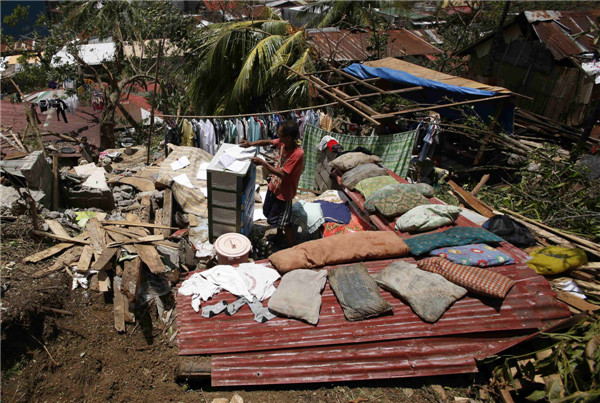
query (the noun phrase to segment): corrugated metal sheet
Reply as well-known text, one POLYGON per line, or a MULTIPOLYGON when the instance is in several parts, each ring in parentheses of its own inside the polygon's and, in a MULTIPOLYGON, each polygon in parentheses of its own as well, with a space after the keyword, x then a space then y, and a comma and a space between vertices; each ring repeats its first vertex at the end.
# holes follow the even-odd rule
POLYGON ((529 337, 493 333, 489 334, 471 335, 467 337, 452 337, 400 340, 375 343, 362 343, 346 346, 333 346, 302 349, 290 349, 275 351, 213 356, 211 362, 212 369, 211 378, 212 386, 218 387, 229 386, 328 382, 383 379, 468 373, 477 373, 476 359, 493 355, 520 342, 529 337))
MULTIPOLYGON (((328 284, 322 294, 322 305, 319 325, 315 327, 295 320, 278 318, 262 324, 253 321, 253 315, 247 306, 232 317, 222 315, 207 319, 202 317, 191 308, 191 298, 178 295, 178 346, 180 355, 227 353, 357 343, 494 331, 536 329, 541 328, 546 321, 570 316, 568 309, 555 299, 548 281, 523 264, 503 266, 491 269, 512 278, 516 283, 503 302, 479 298, 467 297, 459 301, 435 324, 425 323, 414 314, 410 308, 388 292, 381 290, 382 297, 394 306, 394 314, 357 322, 346 322, 341 307, 328 284)), ((365 262, 369 273, 376 273, 390 264, 392 260, 365 262)), ((215 303, 221 300, 232 302, 237 298, 223 291, 218 297, 213 299, 215 303)), ((415 262, 411 257, 407 261, 415 262)))
MULTIPOLYGON (((366 60, 369 56, 367 49, 369 45, 369 39, 372 33, 368 32, 360 32, 352 33, 347 30, 340 30, 337 32, 312 32, 308 33, 309 39, 320 57, 327 60, 344 61, 357 61, 366 60)), ((439 49, 405 29, 386 31, 389 35, 386 51, 386 55, 390 57, 397 57, 421 55, 431 55, 441 53, 439 49)))
POLYGON ((440 72, 430 69, 411 63, 391 57, 387 57, 379 60, 364 62, 363 65, 374 67, 384 67, 406 72, 418 77, 438 81, 447 84, 503 93, 511 93, 511 91, 503 87, 493 86, 464 78, 459 77, 440 72))

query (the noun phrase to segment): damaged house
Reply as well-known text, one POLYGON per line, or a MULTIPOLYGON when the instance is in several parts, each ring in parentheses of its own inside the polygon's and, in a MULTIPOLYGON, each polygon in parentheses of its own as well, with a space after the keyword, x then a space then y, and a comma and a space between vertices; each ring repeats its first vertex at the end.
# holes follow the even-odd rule
POLYGON ((600 71, 598 67, 598 45, 593 43, 598 34, 597 20, 600 15, 600 9, 575 11, 524 11, 502 28, 501 40, 496 42, 494 31, 460 52, 460 56, 470 55, 469 68, 469 78, 489 84, 502 86, 530 97, 521 101, 518 106, 529 111, 569 125, 576 126, 583 124, 589 111, 600 99, 600 71))

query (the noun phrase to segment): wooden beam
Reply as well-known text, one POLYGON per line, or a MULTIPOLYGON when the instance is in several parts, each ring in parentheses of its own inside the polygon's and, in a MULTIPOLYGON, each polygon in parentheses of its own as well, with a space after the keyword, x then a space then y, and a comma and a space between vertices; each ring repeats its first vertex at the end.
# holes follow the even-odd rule
POLYGON ((365 80, 360 79, 350 74, 345 72, 342 70, 335 68, 332 67, 333 70, 339 74, 354 81, 358 84, 362 85, 375 91, 381 93, 385 93, 385 90, 384 90, 369 83, 365 82, 365 80))
MULTIPOLYGON (((172 223, 173 207, 173 198, 171 189, 165 189, 163 199, 162 225, 167 227, 171 227, 172 223)), ((170 230, 165 229, 161 232, 166 239, 170 236, 170 230)))
POLYGON ((90 237, 91 243, 95 252, 98 254, 101 254, 105 244, 104 239, 104 233, 102 228, 98 220, 94 217, 89 219, 86 225, 86 229, 88 230, 90 237))
POLYGON ((477 194, 484 185, 486 184, 490 177, 490 174, 484 174, 480 180, 471 193, 474 196, 478 195, 477 194))
POLYGON ((132 260, 126 260, 124 263, 124 269, 122 277, 121 286, 121 292, 126 296, 129 301, 133 302, 137 297, 139 285, 141 277, 141 260, 138 256, 132 260))
POLYGON ((59 195, 58 172, 58 156, 55 152, 52 155, 52 163, 53 161, 52 168, 53 176, 52 199, 52 206, 55 211, 59 209, 59 195))
POLYGON ((92 267, 92 271, 93 270, 101 271, 110 261, 115 255, 117 253, 118 249, 119 248, 113 247, 107 247, 105 248, 104 248, 101 254, 99 259, 97 259, 92 267))
POLYGON ((570 293, 564 291, 558 290, 557 293, 557 299, 583 312, 596 311, 600 309, 600 306, 589 303, 583 299, 580 298, 570 293))
POLYGON ((345 100, 352 100, 371 97, 375 96, 392 95, 421 90, 424 88, 420 86, 416 86, 418 87, 413 87, 401 89, 385 91, 384 93, 372 93, 364 94, 353 96, 351 96, 345 100))
POLYGON ((381 114, 372 117, 375 119, 379 119, 388 118, 400 115, 417 112, 435 110, 458 106, 477 103, 490 101, 508 98, 513 96, 511 95, 502 95, 498 96, 494 96, 480 99, 458 102, 448 104, 425 107, 399 111, 387 114, 381 114))
POLYGON ((322 86, 317 78, 313 77, 312 78, 305 75, 294 70, 289 67, 284 65, 283 66, 292 72, 297 75, 313 84, 317 90, 327 95, 337 101, 341 103, 350 109, 354 111, 377 126, 382 124, 361 110, 347 102, 345 100, 331 92, 322 88, 322 86))
POLYGON ((42 231, 32 230, 32 234, 36 235, 50 238, 58 240, 64 242, 74 244, 72 243, 86 245, 90 244, 90 242, 77 237, 74 238, 61 236, 49 233, 42 231))
POLYGON ((480 214, 488 218, 494 216, 493 210, 486 206, 480 201, 475 197, 468 192, 457 185, 454 181, 450 180, 448 183, 452 188, 453 192, 457 194, 464 202, 480 214))
POLYGON ((155 274, 164 273, 165 267, 155 247, 150 245, 136 245, 137 251, 138 249, 138 254, 141 259, 148 267, 151 272, 155 274))
MULTIPOLYGON (((357 84, 353 81, 349 81, 351 82, 346 82, 334 84, 329 84, 323 87, 324 89, 333 88, 344 86, 352 85, 357 84)), ((381 78, 369 78, 371 79, 366 79, 363 81, 368 82, 374 82, 380 79, 381 78)))
POLYGON ((91 245, 86 245, 84 247, 77 265, 77 271, 81 273, 87 273, 88 270, 90 266, 93 255, 93 249, 91 245))
POLYGON ((153 228, 162 229, 176 230, 180 229, 177 227, 173 227, 160 224, 148 223, 138 223, 126 221, 103 221, 100 223, 108 225, 120 225, 134 227, 140 227, 153 228))

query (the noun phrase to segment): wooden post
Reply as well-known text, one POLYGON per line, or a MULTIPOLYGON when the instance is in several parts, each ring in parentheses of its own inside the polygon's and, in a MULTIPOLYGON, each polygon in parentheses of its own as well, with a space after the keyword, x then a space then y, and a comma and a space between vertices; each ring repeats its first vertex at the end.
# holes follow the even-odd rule
POLYGON ((53 166, 53 181, 52 198, 52 202, 53 210, 58 210, 59 206, 59 197, 58 174, 58 155, 54 152, 52 156, 53 166))
POLYGON ((150 163, 150 156, 151 140, 154 123, 154 116, 156 93, 156 87, 158 83, 158 76, 160 61, 161 56, 164 43, 164 39, 160 41, 157 58, 155 74, 154 86, 152 100, 151 111, 150 126, 148 135, 147 150, 147 159, 146 164, 149 165, 150 163))

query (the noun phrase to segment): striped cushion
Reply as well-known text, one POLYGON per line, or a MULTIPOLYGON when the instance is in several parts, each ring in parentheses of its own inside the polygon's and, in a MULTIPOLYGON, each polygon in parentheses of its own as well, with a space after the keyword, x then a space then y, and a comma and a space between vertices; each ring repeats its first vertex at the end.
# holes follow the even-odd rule
POLYGON ((504 298, 515 283, 509 278, 503 275, 489 270, 476 267, 460 265, 451 262, 446 259, 439 257, 430 257, 417 262, 417 264, 420 269, 441 275, 449 281, 455 284, 463 287, 476 294, 493 297, 504 298))

